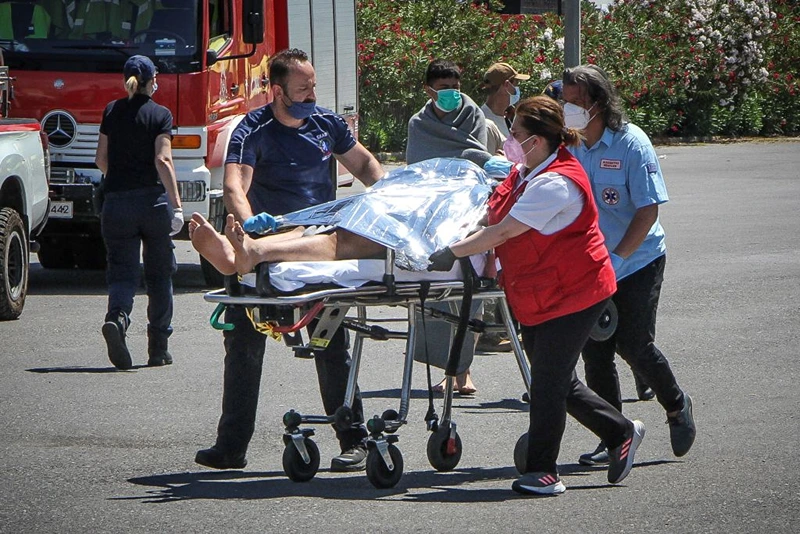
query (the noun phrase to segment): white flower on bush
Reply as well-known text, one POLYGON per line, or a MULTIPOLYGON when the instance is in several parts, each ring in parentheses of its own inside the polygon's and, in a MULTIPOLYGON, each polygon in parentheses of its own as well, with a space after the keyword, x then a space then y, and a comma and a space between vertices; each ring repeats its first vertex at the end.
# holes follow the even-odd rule
POLYGON ((555 40, 554 43, 559 50, 563 51, 564 49, 564 38, 562 37, 555 40))
POLYGON ((546 68, 544 68, 540 73, 540 79, 543 80, 551 80, 552 78, 552 74, 550 70, 546 68))

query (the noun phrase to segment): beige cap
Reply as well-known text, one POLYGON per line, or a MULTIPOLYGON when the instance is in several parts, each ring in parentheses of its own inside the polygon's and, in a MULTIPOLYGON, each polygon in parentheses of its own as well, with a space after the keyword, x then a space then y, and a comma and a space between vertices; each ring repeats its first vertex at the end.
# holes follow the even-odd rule
POLYGON ((520 81, 528 80, 531 76, 519 73, 508 63, 501 62, 499 63, 494 63, 486 72, 483 79, 483 88, 494 86, 498 86, 507 80, 513 79, 520 81))

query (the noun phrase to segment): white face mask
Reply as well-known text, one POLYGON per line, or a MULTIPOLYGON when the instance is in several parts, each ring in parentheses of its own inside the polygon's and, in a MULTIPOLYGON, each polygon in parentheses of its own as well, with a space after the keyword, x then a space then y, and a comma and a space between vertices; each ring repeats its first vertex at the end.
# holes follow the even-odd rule
POLYGON ((536 145, 532 146, 526 153, 521 145, 535 137, 535 133, 521 143, 518 141, 511 135, 505 140, 503 148, 505 156, 511 162, 518 164, 525 164, 525 158, 530 152, 536 148, 536 145))
POLYGON ((517 104, 519 102, 521 95, 520 90, 521 89, 517 86, 514 87, 515 92, 509 94, 510 96, 510 103, 509 105, 513 106, 517 104))
POLYGON ((588 110, 576 105, 568 102, 564 104, 564 121, 566 127, 581 130, 585 129, 589 123, 596 115, 590 115, 590 111, 595 107, 596 103, 591 106, 588 110))

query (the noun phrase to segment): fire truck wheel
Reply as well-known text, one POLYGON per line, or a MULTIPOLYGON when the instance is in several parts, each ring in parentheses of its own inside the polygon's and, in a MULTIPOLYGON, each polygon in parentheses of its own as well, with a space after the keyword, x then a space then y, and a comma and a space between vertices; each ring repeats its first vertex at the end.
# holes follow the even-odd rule
POLYGON ((29 263, 28 246, 24 223, 17 212, 10 208, 1 208, 0 213, 0 259, 2 266, 0 273, 0 320, 7 320, 16 319, 22 312, 27 292, 29 263))
POLYGON ((75 261, 71 249, 62 239, 59 243, 49 240, 44 240, 40 241, 40 248, 37 254, 40 263, 43 268, 50 269, 70 269, 74 267, 75 261))

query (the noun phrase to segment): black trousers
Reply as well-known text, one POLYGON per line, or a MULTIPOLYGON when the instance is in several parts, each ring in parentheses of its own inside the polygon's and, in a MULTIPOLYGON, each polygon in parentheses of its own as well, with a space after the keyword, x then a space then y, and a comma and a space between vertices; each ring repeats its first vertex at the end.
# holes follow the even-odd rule
POLYGON ((602 342, 588 340, 583 351, 586 384, 600 396, 621 411, 622 407, 621 395, 618 375, 614 360, 616 352, 652 389, 658 401, 667 412, 679 410, 683 407, 683 394, 665 356, 655 345, 656 317, 666 260, 665 254, 633 274, 619 281, 617 291, 612 298, 617 308, 619 319, 617 329, 612 337, 602 342))
POLYGON ((584 310, 548 321, 535 326, 521 326, 523 345, 531 366, 530 419, 527 464, 527 472, 557 473, 556 464, 565 427, 567 413, 602 439, 611 448, 617 447, 623 442, 631 424, 619 411, 592 391, 578 379, 575 369, 582 348, 606 304, 605 300, 584 310))
POLYGON ((147 297, 148 337, 165 340, 172 334, 173 296, 172 277, 177 269, 173 242, 170 236, 170 223, 172 214, 162 187, 150 187, 141 189, 107 194, 101 214, 101 231, 107 250, 107 267, 106 276, 109 294, 106 319, 115 319, 120 310, 129 316, 132 311, 135 295, 140 283, 140 251, 143 258, 147 297))
MULTIPOLYGON (((218 426, 216 447, 228 453, 245 453, 253 435, 267 338, 256 331, 242 307, 234 306, 226 310, 225 322, 235 325, 232 330, 223 332, 225 350, 222 413, 218 426)), ((321 396, 326 414, 331 416, 344 402, 350 366, 349 341, 345 329, 338 329, 328 348, 314 353, 321 396)), ((336 432, 342 451, 351 448, 368 435, 363 425, 364 417, 360 393, 357 389, 352 408, 356 422, 362 423, 359 427, 336 432)))

